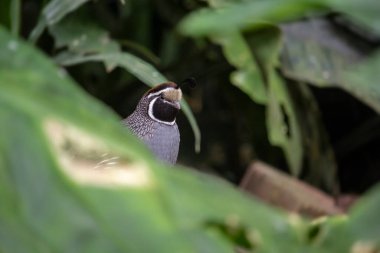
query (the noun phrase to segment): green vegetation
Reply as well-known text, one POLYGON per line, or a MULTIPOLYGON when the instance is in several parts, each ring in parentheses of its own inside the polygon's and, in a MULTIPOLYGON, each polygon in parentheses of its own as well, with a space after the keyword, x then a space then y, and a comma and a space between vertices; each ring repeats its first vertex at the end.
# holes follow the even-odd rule
MULTIPOLYGON (((270 144, 262 144, 270 157, 277 156, 274 146, 281 148, 290 171, 295 177, 304 174, 307 181, 331 191, 337 184, 335 158, 311 87, 339 87, 380 113, 380 56, 377 43, 370 40, 380 35, 380 3, 376 0, 333 0, 317 1, 285 0, 247 1, 220 0, 198 1, 185 1, 184 8, 178 8, 176 1, 115 1, 53 0, 40 2, 12 0, 0 3, 0 189, 0 252, 234 252, 238 248, 251 252, 378 252, 380 245, 380 187, 375 187, 359 201, 347 216, 328 217, 317 221, 283 213, 241 193, 232 185, 220 179, 178 166, 174 168, 158 163, 136 138, 122 127, 116 113, 93 96, 108 101, 123 90, 123 85, 141 87, 141 82, 151 86, 169 79, 176 80, 198 72, 197 78, 209 84, 214 98, 224 96, 237 102, 242 94, 226 85, 215 86, 218 82, 231 83, 247 95, 251 106, 257 110, 262 127, 258 126, 262 138, 268 138, 270 144), (325 17, 341 13, 350 26, 360 27, 367 38, 358 39, 360 50, 353 46, 346 46, 333 31, 325 17), (106 169, 96 169, 104 157, 118 157, 118 163, 106 169), (155 7, 166 18, 158 19, 155 7), (92 78, 89 86, 86 76, 89 72, 92 78), (322 33, 321 27, 326 28, 330 33, 322 33)), ((190 131, 195 137, 195 149, 199 151, 201 139, 198 124, 189 106, 184 100, 183 110, 191 128, 183 130, 184 143, 192 148, 183 149, 183 162, 189 160, 186 153, 194 150, 187 137, 190 131)), ((136 96, 131 89, 126 104, 136 104, 136 96)), ((216 124, 203 129, 207 133, 219 130, 216 124)), ((241 109, 247 105, 242 101, 235 106, 241 109)), ((209 141, 204 133, 202 143, 209 141)))

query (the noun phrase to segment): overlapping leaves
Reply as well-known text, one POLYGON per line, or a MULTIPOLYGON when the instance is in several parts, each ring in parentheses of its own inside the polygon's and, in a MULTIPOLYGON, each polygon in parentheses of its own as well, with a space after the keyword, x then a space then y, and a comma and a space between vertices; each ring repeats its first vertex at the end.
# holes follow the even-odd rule
MULTIPOLYGON (((67 15, 80 7, 88 1, 86 0, 77 1, 71 0, 60 1, 52 0, 44 7, 39 21, 35 28, 32 32, 30 38, 33 41, 37 40, 45 28, 48 28, 55 40, 56 49, 67 48, 57 56, 57 62, 63 66, 67 66, 92 61, 96 61, 104 63, 109 72, 116 67, 122 67, 144 83, 150 86, 154 86, 168 80, 161 73, 156 70, 154 66, 143 60, 127 52, 122 51, 120 45, 109 36, 108 32, 98 26, 83 16, 79 15, 67 15)), ((198 153, 200 150, 201 134, 198 125, 192 112, 186 101, 182 100, 182 109, 192 128, 195 138, 195 149, 198 153)))
MULTIPOLYGON (((306 115, 307 107, 303 113, 296 112, 295 102, 288 92, 284 81, 275 71, 280 70, 286 75, 298 81, 306 81, 314 85, 338 86, 348 91, 378 111, 380 107, 380 86, 376 85, 377 76, 374 70, 377 65, 377 54, 372 54, 370 59, 357 65, 359 59, 364 58, 350 47, 347 42, 329 37, 325 31, 328 26, 317 27, 318 22, 299 22, 298 29, 298 33, 290 33, 297 24, 285 24, 280 27, 281 31, 280 36, 270 37, 260 45, 260 31, 271 25, 275 26, 284 21, 293 21, 299 18, 306 18, 323 15, 331 11, 340 11, 355 22, 366 27, 376 33, 379 28, 379 17, 373 14, 380 6, 378 2, 369 0, 364 2, 331 0, 327 1, 296 1, 292 0, 282 1, 273 0, 267 1, 208 1, 213 8, 207 8, 192 13, 184 19, 180 26, 181 31, 185 34, 193 36, 209 36, 223 46, 225 56, 231 64, 238 69, 232 74, 232 82, 236 84, 256 102, 268 105, 267 126, 271 143, 282 147, 286 156, 293 174, 298 175, 301 169, 303 156, 301 150, 307 147, 305 154, 328 146, 328 141, 315 142, 314 147, 310 146, 308 133, 314 132, 321 136, 325 135, 322 128, 316 129, 305 129, 305 124, 301 128, 300 115, 306 115), (279 45, 273 47, 272 40, 279 45), (247 35, 242 39, 241 33, 247 35), (303 24, 305 29, 299 29, 303 24)), ((318 164, 325 164, 318 170, 327 172, 331 188, 331 179, 334 173, 335 164, 329 146, 330 154, 320 155, 318 164)), ((319 118, 315 117, 315 126, 320 125, 319 118)), ((319 154, 326 153, 320 149, 319 154)))

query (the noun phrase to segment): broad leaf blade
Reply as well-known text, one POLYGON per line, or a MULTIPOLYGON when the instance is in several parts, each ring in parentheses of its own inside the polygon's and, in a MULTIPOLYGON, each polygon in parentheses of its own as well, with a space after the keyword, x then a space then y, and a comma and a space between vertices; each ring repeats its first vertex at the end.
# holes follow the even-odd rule
POLYGON ((316 19, 306 22, 299 22, 292 24, 283 25, 284 37, 284 49, 282 53, 282 63, 281 68, 286 76, 302 81, 306 81, 311 84, 322 87, 338 87, 347 91, 380 113, 380 86, 376 84, 379 77, 377 69, 379 68, 380 54, 375 52, 367 56, 368 59, 364 59, 365 55, 346 38, 338 35, 331 24, 325 20, 316 19))
POLYGON ((380 2, 376 0, 364 0, 360 1, 352 0, 330 0, 326 2, 330 5, 331 9, 338 11, 345 14, 352 20, 359 24, 364 28, 371 30, 374 34, 380 35, 380 18, 378 14, 380 10, 380 2))
POLYGON ((278 27, 266 24, 262 24, 260 29, 254 32, 248 32, 244 34, 246 40, 261 70, 267 86, 268 91, 267 108, 266 115, 269 142, 273 145, 281 147, 284 153, 290 168, 292 174, 298 176, 301 172, 304 153, 303 149, 302 134, 298 115, 290 92, 284 80, 276 72, 276 68, 279 64, 279 56, 282 46, 282 34, 278 27))
POLYGON ((41 15, 39 20, 36 26, 33 30, 30 35, 30 41, 36 41, 42 33, 44 29, 48 26, 53 25, 57 23, 68 14, 75 10, 88 1, 89 0, 51 0, 44 8, 41 15))
POLYGON ((257 26, 260 26, 263 22, 274 23, 291 20, 307 13, 319 12, 326 10, 324 6, 318 1, 280 0, 269 0, 267 1, 243 1, 239 3, 229 4, 228 7, 215 9, 207 8, 192 13, 183 20, 180 25, 180 29, 184 34, 194 36, 203 36, 211 34, 221 34, 241 30, 253 29, 257 26))
POLYGON ((261 104, 265 104, 267 101, 267 93, 265 85, 262 74, 260 73, 259 68, 247 43, 242 34, 238 32, 233 32, 226 34, 213 36, 214 41, 222 46, 224 54, 230 64, 239 69, 231 74, 231 82, 239 88, 248 95, 251 99, 257 103, 261 104))
POLYGON ((380 207, 380 190, 379 186, 375 186, 367 195, 360 199, 351 212, 351 220, 349 225, 353 235, 354 235, 357 243, 366 243, 373 246, 379 245, 380 241, 380 236, 379 238, 380 230, 380 226, 378 222, 376 222, 378 218, 378 211, 380 207))
POLYGON ((380 113, 380 87, 378 84, 378 80, 380 80, 380 75, 379 71, 380 67, 380 51, 376 51, 367 59, 353 66, 346 70, 343 75, 344 82, 341 87, 351 93, 371 107, 378 113, 380 113))
POLYGON ((280 146, 283 150, 287 159, 290 168, 293 175, 299 176, 301 172, 303 156, 303 148, 301 136, 301 131, 296 113, 295 107, 291 98, 288 88, 282 79, 275 72, 269 72, 269 99, 267 111, 267 120, 268 136, 270 141, 273 145, 280 146))

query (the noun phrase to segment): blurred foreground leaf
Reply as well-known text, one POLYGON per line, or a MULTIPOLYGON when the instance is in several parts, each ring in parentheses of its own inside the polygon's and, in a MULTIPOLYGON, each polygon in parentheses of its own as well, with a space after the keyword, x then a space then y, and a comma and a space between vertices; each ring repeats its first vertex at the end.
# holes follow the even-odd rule
POLYGON ((380 225, 378 221, 378 211, 380 207, 380 189, 378 185, 368 193, 368 195, 362 198, 359 203, 352 211, 352 221, 350 224, 352 230, 357 238, 357 242, 361 241, 361 242, 379 246, 380 244, 380 225))

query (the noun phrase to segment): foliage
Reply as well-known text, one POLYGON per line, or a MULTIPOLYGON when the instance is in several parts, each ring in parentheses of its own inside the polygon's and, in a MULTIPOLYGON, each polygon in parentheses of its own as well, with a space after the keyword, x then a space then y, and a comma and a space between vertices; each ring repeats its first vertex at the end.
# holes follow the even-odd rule
MULTIPOLYGON (((313 85, 322 86, 338 86, 348 91, 380 113, 380 88, 377 84, 377 71, 378 53, 375 52, 365 56, 369 59, 358 61, 363 58, 358 49, 349 44, 345 45, 344 39, 333 33, 331 25, 318 17, 332 10, 341 11, 375 32, 379 29, 379 18, 374 15, 369 15, 365 10, 380 10, 380 4, 370 0, 360 4, 359 12, 352 7, 359 5, 354 1, 345 2, 341 1, 282 1, 273 0, 263 1, 209 1, 212 7, 192 13, 181 23, 181 31, 185 34, 195 36, 208 36, 216 39, 224 48, 226 57, 238 70, 231 74, 231 82, 235 84, 250 96, 255 102, 267 105, 267 124, 269 139, 272 144, 279 146, 283 149, 293 175, 300 175, 304 154, 318 150, 315 157, 309 157, 310 169, 315 181, 331 189, 334 180, 335 162, 323 129, 315 127, 310 124, 302 126, 302 119, 307 114, 309 109, 297 107, 283 77, 276 73, 276 69, 280 69, 286 76, 300 82, 306 81, 313 85), (254 56, 249 63, 235 60, 236 55, 228 52, 232 46, 238 47, 245 52, 241 54, 254 56), (277 23, 305 17, 305 13, 312 21, 306 21, 276 25, 277 23), (312 145, 308 146, 308 137, 313 130, 322 141, 315 140, 312 145), (241 78, 242 75, 248 76, 246 69, 250 66, 251 78, 241 78), (260 88, 246 89, 254 84, 260 88), (321 163, 324 168, 324 173, 320 173, 321 163)), ((313 118, 314 124, 319 125, 318 116, 313 118)), ((308 96, 309 101, 313 101, 313 96, 308 96)), ((301 87, 304 91, 308 92, 306 87, 301 87)))
MULTIPOLYGON (((377 213, 380 203, 380 190, 377 186, 347 215, 311 221, 295 215, 284 214, 240 193, 231 185, 214 177, 179 167, 171 168, 157 162, 147 150, 127 131, 121 126, 114 112, 83 91, 67 72, 76 73, 69 66, 87 62, 102 62, 109 73, 117 67, 121 67, 146 84, 153 85, 167 79, 154 66, 143 59, 125 51, 122 41, 113 38, 117 32, 108 30, 100 25, 89 10, 99 3, 69 0, 62 1, 52 0, 43 8, 38 22, 27 42, 18 37, 21 26, 17 17, 21 2, 14 0, 8 5, 12 18, 0 31, 0 120, 3 132, 0 141, 0 252, 233 252, 239 247, 252 252, 374 252, 380 243, 377 213), (56 46, 50 51, 40 44, 45 43, 46 27, 56 46), (110 155, 118 160, 105 166, 101 160, 110 155), (43 54, 38 47, 44 48, 50 55, 43 54)), ((362 1, 357 12, 353 0, 346 2, 336 0, 316 1, 210 1, 211 8, 195 11, 181 23, 180 30, 185 34, 209 37, 213 43, 220 45, 227 60, 235 69, 231 71, 231 82, 245 92, 253 101, 266 107, 266 123, 270 142, 282 148, 294 175, 300 175, 306 156, 314 182, 331 186, 335 164, 332 151, 320 120, 316 103, 305 81, 317 86, 336 86, 344 88, 377 110, 379 87, 375 85, 377 79, 378 53, 371 51, 348 62, 346 53, 330 58, 334 42, 326 41, 295 39, 302 34, 293 31, 291 24, 277 25, 278 22, 297 19, 312 14, 322 15, 332 10, 340 11, 356 22, 378 33, 378 16, 365 14, 377 6, 375 1, 362 1), (302 57, 304 51, 297 51, 296 43, 304 44, 306 52, 315 58, 302 57), (319 67, 306 68, 312 63, 319 67), (321 80, 320 73, 327 78, 321 80)), ((168 63, 179 44, 168 34, 162 50, 168 50, 164 58, 168 63)), ((199 130, 189 107, 184 102, 185 112, 199 141, 199 130)), ((132 43, 126 43, 147 58, 156 59, 149 51, 132 43)), ((134 7, 129 3, 114 3, 122 9, 139 8, 136 1, 134 7)), ((149 9, 140 8, 140 15, 149 14, 149 9)), ((135 35, 143 46, 144 36, 135 35)), ((210 43, 197 39, 198 44, 210 43)), ((301 25, 310 28, 305 20, 301 25)), ((349 50, 348 56, 356 55, 349 50)))

